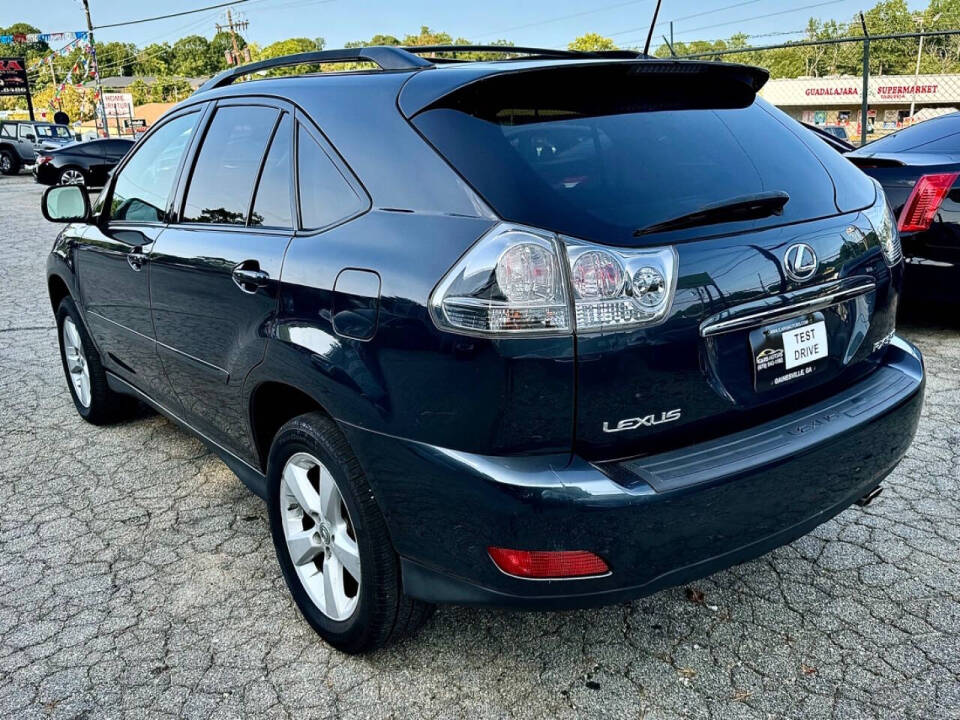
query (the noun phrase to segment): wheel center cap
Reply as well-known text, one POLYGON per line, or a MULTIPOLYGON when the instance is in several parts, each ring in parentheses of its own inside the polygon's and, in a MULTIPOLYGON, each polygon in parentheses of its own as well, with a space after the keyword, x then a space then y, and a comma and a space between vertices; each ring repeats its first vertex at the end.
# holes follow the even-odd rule
POLYGON ((321 543, 325 546, 330 546, 332 539, 332 534, 330 529, 327 524, 321 524, 318 529, 318 533, 321 543))

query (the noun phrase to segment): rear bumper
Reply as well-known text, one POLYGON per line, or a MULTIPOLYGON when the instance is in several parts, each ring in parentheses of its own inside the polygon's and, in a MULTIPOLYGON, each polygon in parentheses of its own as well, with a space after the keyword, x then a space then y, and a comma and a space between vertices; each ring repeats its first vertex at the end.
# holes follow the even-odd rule
POLYGON ((385 513, 401 562, 406 593, 428 601, 553 609, 599 605, 628 600, 695 579, 765 553, 810 531, 870 492, 900 462, 915 434, 923 398, 924 376, 921 354, 910 344, 896 337, 889 347, 885 365, 858 384, 824 402, 750 430, 661 455, 600 466, 569 455, 510 458, 473 455, 378 435, 344 425, 385 513), (600 578, 542 581, 515 578, 500 572, 485 550, 491 545, 534 550, 589 550, 606 559, 612 573, 600 578))
POLYGON ((59 179, 59 172, 54 170, 48 163, 43 165, 38 164, 34 164, 32 172, 35 180, 38 183, 46 185, 54 185, 58 183, 59 179))

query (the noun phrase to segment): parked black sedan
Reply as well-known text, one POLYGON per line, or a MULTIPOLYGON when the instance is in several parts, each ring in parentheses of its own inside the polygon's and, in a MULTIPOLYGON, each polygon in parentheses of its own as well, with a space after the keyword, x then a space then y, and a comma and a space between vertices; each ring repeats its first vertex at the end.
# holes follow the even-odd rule
POLYGON ((905 256, 946 263, 960 267, 960 140, 960 113, 955 112, 905 128, 845 154, 848 159, 883 186, 889 203, 897 218, 905 256))
POLYGON ((45 185, 72 184, 100 187, 106 183, 108 175, 134 144, 133 140, 118 138, 110 138, 70 144, 61 149, 48 151, 38 154, 34 169, 34 175, 37 182, 45 185))

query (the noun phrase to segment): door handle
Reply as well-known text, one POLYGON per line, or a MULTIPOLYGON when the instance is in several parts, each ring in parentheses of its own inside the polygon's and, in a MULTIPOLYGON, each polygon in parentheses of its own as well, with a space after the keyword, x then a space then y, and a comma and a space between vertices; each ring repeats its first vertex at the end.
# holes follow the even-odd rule
POLYGON ((142 269, 146 256, 138 251, 127 253, 126 257, 128 264, 133 270, 138 272, 142 269))
POLYGON ((249 293, 255 293, 259 287, 265 286, 269 281, 270 277, 268 273, 259 269, 258 264, 254 261, 246 261, 236 267, 233 271, 232 276, 235 283, 242 291, 249 293))

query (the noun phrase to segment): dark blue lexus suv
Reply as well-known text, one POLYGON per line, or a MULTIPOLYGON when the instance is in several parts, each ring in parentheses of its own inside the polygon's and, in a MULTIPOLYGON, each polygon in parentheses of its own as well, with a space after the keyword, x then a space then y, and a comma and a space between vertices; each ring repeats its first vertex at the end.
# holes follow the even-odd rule
POLYGON ((266 499, 281 572, 306 619, 329 643, 350 653, 371 649, 418 627, 436 602, 554 609, 624 601, 737 564, 796 538, 853 504, 872 500, 915 436, 925 379, 920 353, 894 332, 903 265, 896 227, 879 186, 846 160, 756 95, 768 75, 758 68, 631 55, 514 49, 517 59, 461 63, 450 49, 374 47, 277 58, 224 72, 166 115, 128 154, 94 203, 80 187, 51 187, 42 201, 46 218, 67 224, 48 259, 48 280, 68 385, 79 415, 96 424, 121 418, 135 399, 149 404, 203 439, 252 490, 266 499), (352 72, 313 72, 319 64, 360 63, 352 72), (271 77, 273 68, 313 63, 303 74, 271 77))

